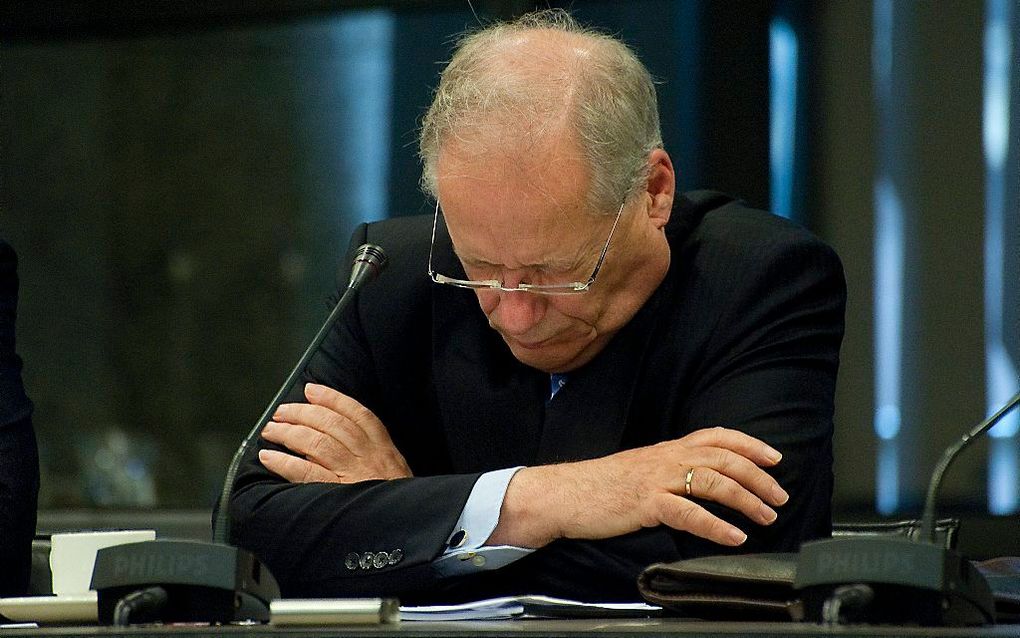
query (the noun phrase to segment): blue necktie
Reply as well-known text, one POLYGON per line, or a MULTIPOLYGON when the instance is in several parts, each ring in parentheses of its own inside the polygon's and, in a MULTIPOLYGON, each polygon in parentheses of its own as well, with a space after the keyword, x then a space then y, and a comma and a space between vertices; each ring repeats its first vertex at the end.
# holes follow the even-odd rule
POLYGON ((567 382, 567 374, 553 373, 550 376, 550 395, 547 403, 553 399, 557 393, 567 382))

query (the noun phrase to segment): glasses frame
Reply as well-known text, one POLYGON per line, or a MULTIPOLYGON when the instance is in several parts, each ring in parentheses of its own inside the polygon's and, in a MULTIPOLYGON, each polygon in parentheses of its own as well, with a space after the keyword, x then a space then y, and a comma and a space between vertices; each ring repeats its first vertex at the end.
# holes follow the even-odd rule
POLYGON ((562 284, 537 284, 521 283, 513 287, 506 287, 501 280, 469 280, 452 278, 435 272, 432 265, 433 255, 440 205, 437 198, 434 218, 428 264, 428 274, 432 281, 439 284, 474 290, 488 290, 508 292, 523 292, 542 295, 570 295, 588 292, 595 281, 604 261, 622 214, 626 202, 621 203, 610 232, 593 271, 587 281, 583 282, 579 281, 562 284))

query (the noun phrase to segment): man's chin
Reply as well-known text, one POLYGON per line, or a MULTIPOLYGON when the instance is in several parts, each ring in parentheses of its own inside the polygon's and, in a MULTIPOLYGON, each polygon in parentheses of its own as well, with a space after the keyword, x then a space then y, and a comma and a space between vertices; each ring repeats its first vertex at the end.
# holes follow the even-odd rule
POLYGON ((575 362, 582 353, 583 349, 580 345, 572 343, 558 343, 530 345, 503 337, 515 358, 525 365, 550 373, 567 371, 579 366, 575 362))

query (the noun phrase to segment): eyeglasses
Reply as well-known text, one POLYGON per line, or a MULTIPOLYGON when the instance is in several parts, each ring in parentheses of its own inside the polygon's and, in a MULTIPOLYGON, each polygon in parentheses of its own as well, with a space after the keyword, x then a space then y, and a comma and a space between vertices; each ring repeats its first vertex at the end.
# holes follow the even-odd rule
POLYGON ((428 273, 434 283, 476 290, 497 290, 507 292, 524 292, 543 295, 569 295, 587 292, 594 283, 607 253, 610 243, 620 219, 625 203, 621 204, 608 237, 593 271, 587 281, 558 284, 539 284, 521 283, 516 286, 510 287, 505 286, 501 280, 469 280, 453 278, 435 272, 432 265, 432 261, 440 205, 437 199, 429 256, 428 273))

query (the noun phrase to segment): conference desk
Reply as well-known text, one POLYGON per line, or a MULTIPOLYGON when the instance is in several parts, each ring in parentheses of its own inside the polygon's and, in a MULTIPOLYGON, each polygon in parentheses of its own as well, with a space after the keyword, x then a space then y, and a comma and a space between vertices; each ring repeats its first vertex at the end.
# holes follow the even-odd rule
POLYGON ((246 626, 143 626, 123 628, 93 626, 49 627, 34 629, 0 629, 0 637, 73 636, 112 638, 116 637, 199 638, 226 637, 247 638, 277 637, 308 638, 578 638, 593 636, 624 636, 630 638, 699 637, 714 638, 762 638, 797 637, 810 638, 836 636, 841 638, 904 637, 961 638, 1020 637, 1020 624, 973 628, 937 628, 847 625, 833 627, 803 623, 761 623, 709 622, 670 618, 655 619, 527 619, 480 621, 413 622, 377 625, 289 626, 250 625, 246 626))

